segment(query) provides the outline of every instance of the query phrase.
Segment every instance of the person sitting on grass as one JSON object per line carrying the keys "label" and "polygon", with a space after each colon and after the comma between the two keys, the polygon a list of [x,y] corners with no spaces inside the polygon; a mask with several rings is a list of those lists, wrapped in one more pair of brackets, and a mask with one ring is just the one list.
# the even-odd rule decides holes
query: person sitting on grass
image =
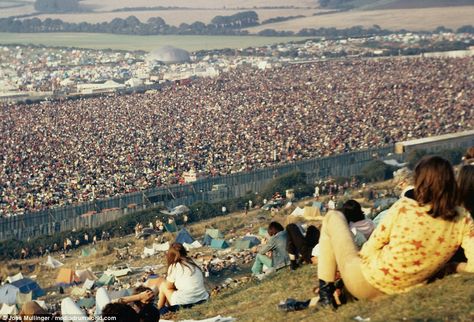
{"label": "person sitting on grass", "polygon": [[[270,236],[270,238],[266,244],[259,250],[254,263],[251,269],[253,275],[256,276],[262,273],[263,265],[267,267],[272,269],[277,270],[286,266],[289,264],[289,256],[287,250],[287,233],[281,224],[277,222],[271,222],[268,227],[268,233]],[[270,252],[272,254],[269,256]]]}
{"label": "person sitting on grass", "polygon": [[302,229],[297,224],[291,223],[286,226],[287,236],[287,249],[289,254],[290,262],[290,269],[294,270],[298,267],[299,263],[305,263],[312,264],[312,251],[314,247],[318,244],[320,232],[315,226],[311,225],[307,228],[306,234],[303,234]]}
{"label": "person sitting on grass", "polygon": [[358,248],[361,248],[363,244],[367,241],[374,230],[375,226],[372,220],[366,218],[363,212],[360,204],[356,201],[351,199],[345,202],[342,207],[341,211],[344,215],[354,236],[354,240]]}
{"label": "person sitting on grass", "polygon": [[186,308],[206,301],[210,297],[205,288],[203,274],[200,268],[187,254],[187,252],[183,245],[179,243],[173,243],[167,253],[166,258],[168,267],[166,279],[159,286],[159,293],[158,308],[162,315],[170,311],[175,311],[182,307]]}
{"label": "person sitting on grass", "polygon": [[474,272],[474,223],[469,213],[463,207],[457,207],[457,185],[451,164],[440,156],[424,157],[416,166],[414,175],[415,189],[415,200],[404,197],[399,200],[389,209],[388,213],[358,253],[346,219],[340,211],[330,211],[323,220],[320,241],[320,256],[318,265],[319,293],[318,308],[336,307],[333,294],[335,289],[334,282],[338,268],[347,289],[357,299],[371,299],[387,294],[395,294],[405,292],[423,284],[449,260],[460,246],[464,247],[467,263],[457,264],[456,271]]}

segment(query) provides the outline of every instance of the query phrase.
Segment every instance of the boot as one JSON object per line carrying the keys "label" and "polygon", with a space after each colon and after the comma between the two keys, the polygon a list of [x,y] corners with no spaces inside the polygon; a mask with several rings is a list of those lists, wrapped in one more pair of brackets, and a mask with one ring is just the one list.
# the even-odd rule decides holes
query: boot
{"label": "boot", "polygon": [[317,304],[318,309],[319,308],[327,308],[336,309],[337,305],[334,297],[334,293],[335,289],[334,282],[326,282],[320,279],[319,282],[319,300]]}
{"label": "boot", "polygon": [[297,269],[299,265],[298,264],[296,260],[290,260],[290,270],[294,271],[295,270]]}

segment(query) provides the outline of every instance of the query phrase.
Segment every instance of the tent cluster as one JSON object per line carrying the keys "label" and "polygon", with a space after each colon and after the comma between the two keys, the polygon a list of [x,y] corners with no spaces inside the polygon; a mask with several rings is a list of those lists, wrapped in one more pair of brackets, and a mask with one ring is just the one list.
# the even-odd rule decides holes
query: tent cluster
{"label": "tent cluster", "polygon": [[[181,243],[187,250],[200,248],[206,246],[216,250],[222,250],[231,247],[231,245],[228,241],[224,239],[224,235],[217,229],[206,229],[202,242],[201,242],[193,238],[189,232],[184,227],[176,234],[175,242]],[[260,237],[268,237],[267,230],[263,228],[260,228],[258,236],[249,235],[235,241],[232,245],[233,248],[237,250],[246,250],[260,244]],[[168,250],[170,246],[169,242],[159,244],[155,243],[150,247],[144,247],[144,252],[142,256],[143,258],[155,255],[159,252],[163,252]]]}
{"label": "tent cluster", "polygon": [[9,283],[7,283],[0,287],[0,304],[2,304],[1,312],[15,310],[9,306],[14,306],[18,305],[20,307],[24,303],[34,300],[46,294],[44,291],[34,280],[27,278],[22,278]]}

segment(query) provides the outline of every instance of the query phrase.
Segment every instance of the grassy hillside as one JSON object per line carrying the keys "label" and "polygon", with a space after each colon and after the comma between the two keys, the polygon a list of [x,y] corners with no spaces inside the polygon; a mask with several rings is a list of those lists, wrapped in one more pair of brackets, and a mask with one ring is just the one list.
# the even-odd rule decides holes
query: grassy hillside
{"label": "grassy hillside", "polygon": [[271,29],[297,32],[304,28],[324,28],[334,27],[340,29],[356,26],[371,27],[375,24],[379,25],[382,29],[396,30],[405,29],[413,31],[428,30],[433,30],[439,26],[444,26],[450,28],[456,29],[464,25],[470,25],[474,24],[474,6],[458,6],[456,7],[431,8],[396,9],[390,10],[353,10],[324,15],[300,18],[282,22],[253,27],[246,29],[252,34],[264,29]]}
{"label": "grassy hillside", "polygon": [[442,7],[451,6],[474,5],[474,0],[321,0],[320,3],[322,8],[345,9],[394,9],[417,8]]}
{"label": "grassy hillside", "polygon": [[233,289],[219,294],[206,304],[200,305],[189,310],[184,310],[172,317],[178,319],[201,319],[217,315],[230,316],[242,321],[354,321],[354,317],[370,318],[370,322],[379,321],[474,321],[474,275],[454,275],[417,289],[406,294],[384,297],[374,301],[360,301],[347,304],[339,308],[337,312],[327,311],[317,311],[311,307],[302,311],[285,313],[278,311],[277,304],[282,300],[291,297],[301,300],[313,297],[312,290],[317,281],[317,267],[307,265],[293,273],[286,269],[263,281],[252,281],[239,288]]}

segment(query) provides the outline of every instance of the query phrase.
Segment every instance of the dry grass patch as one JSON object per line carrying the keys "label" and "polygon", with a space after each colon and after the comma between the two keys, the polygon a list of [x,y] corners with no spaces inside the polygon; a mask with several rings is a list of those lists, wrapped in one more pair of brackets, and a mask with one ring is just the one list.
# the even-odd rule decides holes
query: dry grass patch
{"label": "dry grass patch", "polygon": [[341,29],[356,26],[372,27],[375,23],[382,28],[394,30],[405,29],[414,31],[421,30],[432,30],[439,26],[444,26],[450,28],[457,28],[461,26],[473,24],[474,20],[474,6],[460,6],[458,7],[430,8],[410,9],[384,10],[358,11],[351,11],[325,15],[308,17],[291,20],[283,22],[248,28],[249,32],[254,33],[267,28],[271,29],[297,32],[304,28],[326,28],[333,27]]}

